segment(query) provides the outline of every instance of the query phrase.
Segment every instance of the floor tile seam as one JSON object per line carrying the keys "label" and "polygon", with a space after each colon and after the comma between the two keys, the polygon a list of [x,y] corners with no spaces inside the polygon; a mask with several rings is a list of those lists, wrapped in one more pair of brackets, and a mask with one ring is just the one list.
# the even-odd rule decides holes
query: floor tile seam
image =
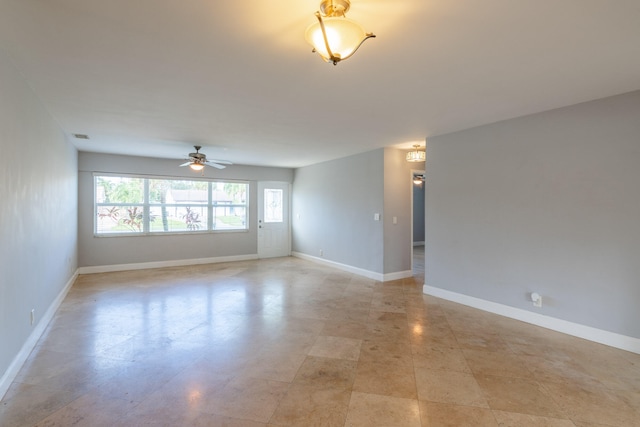
{"label": "floor tile seam", "polygon": [[[93,391],[98,389],[101,386],[97,386],[84,393],[72,401],[60,408],[50,413],[44,418],[35,423],[34,422],[34,426],[45,420],[50,417],[55,415],[69,407],[75,402],[86,396]],[[135,402],[133,401],[113,396],[106,397],[110,400],[118,400],[124,402]],[[116,419],[111,421],[117,422],[124,419],[128,415],[124,413],[117,415]],[[137,403],[130,408],[128,408],[132,410],[142,402],[138,401],[134,401]]]}
{"label": "floor tile seam", "polygon": [[65,405],[57,409],[53,412],[48,412],[47,414],[43,415],[43,418],[38,418],[37,421],[33,421],[30,425],[32,426],[36,426],[53,414],[59,411],[68,405]]}
{"label": "floor tile seam", "polygon": [[[592,420],[581,420],[574,417],[568,417],[567,420],[568,420],[574,425],[572,426],[577,426],[581,424],[587,423],[588,425],[592,425]],[[631,426],[623,425],[618,425],[606,423],[596,423],[595,425],[598,427],[629,427]]]}
{"label": "floor tile seam", "polygon": [[564,418],[569,420],[574,421],[569,415],[564,408],[564,407],[559,399],[555,397],[554,393],[551,392],[546,386],[544,381],[540,381],[536,379],[531,380],[536,383],[539,388],[543,390],[545,395],[553,402]]}
{"label": "floor tile seam", "polygon": [[[446,402],[434,401],[426,399],[419,399],[419,403],[424,403],[428,404],[430,403],[434,404],[458,407],[470,409],[480,410],[484,410],[490,412],[492,417],[498,427],[499,423],[493,412],[498,411],[516,413],[512,411],[506,411],[493,409],[488,405],[485,407],[463,404]],[[430,426],[424,426],[427,427],[432,427]]]}
{"label": "floor tile seam", "polygon": [[[513,410],[497,409],[492,409],[488,409],[493,413],[494,417],[496,412],[501,412],[521,415],[554,420],[563,421],[568,421],[575,425],[574,420],[567,416],[564,418],[559,418],[556,416],[542,415],[538,414],[534,414],[519,412]],[[617,427],[615,426],[609,426],[612,427]],[[496,420],[497,423],[497,417]]]}
{"label": "floor tile seam", "polygon": [[[297,378],[299,373],[308,357],[315,357],[317,356],[309,356],[309,352],[312,347],[312,345],[307,352],[307,353],[304,360],[300,364],[296,370],[295,374],[293,375],[293,379],[289,382],[289,386],[287,390],[288,391],[296,381],[296,377]],[[297,382],[301,384],[305,384],[307,383],[301,382]]]}
{"label": "floor tile seam", "polygon": [[[456,341],[457,347],[459,349],[461,349],[460,343],[456,334],[451,325],[451,323],[449,319],[449,314],[445,311],[447,310],[442,310],[443,312],[444,318],[447,325],[448,329],[451,333]],[[437,304],[440,306],[440,303]]]}
{"label": "floor tile seam", "polygon": [[518,350],[517,346],[523,344],[517,344],[510,341],[512,340],[508,339],[505,339],[500,333],[501,338],[506,344],[509,349],[513,354],[521,356],[525,356],[525,354],[521,354],[521,352],[518,352]]}
{"label": "floor tile seam", "polygon": [[101,335],[105,335],[117,337],[130,337],[135,335],[130,334],[116,333],[105,331],[100,327],[89,325],[75,323],[72,328],[71,326],[62,324],[58,325],[57,319],[53,319],[50,326],[51,329],[48,328],[43,335],[38,341],[37,345],[43,345],[46,340],[53,336],[49,334],[55,334],[66,333],[67,337],[71,333],[78,333],[82,339],[82,335],[87,335],[89,336],[98,334]]}
{"label": "floor tile seam", "polygon": [[385,398],[403,400],[409,401],[413,401],[419,404],[419,402],[420,402],[418,397],[414,398],[410,398],[397,396],[382,394],[377,393],[373,392],[369,392],[354,390],[352,390],[351,395],[352,398],[354,393],[370,395]]}
{"label": "floor tile seam", "polygon": [[[186,371],[189,366],[185,366],[169,378],[162,382],[157,384],[157,385],[154,389],[149,391],[145,393],[141,399],[137,400],[129,400],[132,402],[137,402],[131,409],[132,410],[136,408],[144,403],[146,403],[148,399],[151,399],[155,392],[163,388],[170,382],[180,375],[181,375]],[[103,386],[109,382],[108,380],[96,387],[99,388]],[[118,398],[113,396],[109,396],[109,398]],[[123,400],[128,400],[127,398]]]}
{"label": "floor tile seam", "polygon": [[[273,423],[271,422],[284,398],[285,398],[291,389],[294,383],[293,380],[289,382],[288,381],[287,389],[279,398],[277,402],[274,406],[273,410],[269,416],[266,422],[264,421],[256,421],[263,423],[267,425],[271,425]],[[252,420],[250,421],[254,421],[256,420]],[[299,366],[298,371],[300,368]],[[297,371],[296,374],[297,376]]]}
{"label": "floor tile seam", "polygon": [[420,424],[421,427],[431,427],[427,424],[423,424],[423,419],[426,419],[427,413],[423,413],[423,406],[421,403],[417,389],[417,378],[416,381],[416,396],[418,400],[418,413]]}
{"label": "floor tile seam", "polygon": [[[250,418],[242,418],[237,416],[233,416],[220,412],[203,410],[199,410],[200,414],[210,415],[223,418],[241,421],[246,421],[250,422],[255,423],[269,424],[269,421],[263,421],[265,420]],[[273,417],[273,413],[275,413],[275,408],[273,412],[269,417],[269,420]]]}
{"label": "floor tile seam", "polygon": [[[640,417],[640,407],[636,408],[623,397],[616,393],[621,392],[626,393],[626,390],[614,389],[607,388],[605,385],[600,382],[601,386],[596,386],[594,389],[594,386],[588,385],[581,383],[573,383],[583,391],[590,394],[594,394],[594,390],[597,392],[603,392],[608,395],[613,395],[615,399],[622,402],[626,406],[633,411],[637,412]],[[544,380],[539,382],[542,387],[551,395],[552,395],[551,391],[547,387],[547,385],[562,385],[567,383],[565,381]]]}
{"label": "floor tile seam", "polygon": [[[418,384],[419,384],[416,365],[412,347],[411,348],[411,352],[410,350],[412,369],[414,378],[415,394],[416,398],[418,401],[418,406],[419,410],[418,412],[420,419],[421,426],[422,424],[423,415],[420,403],[420,397],[419,388]],[[429,426],[424,426],[427,427]]]}
{"label": "floor tile seam", "polygon": [[[449,329],[453,335],[454,338],[456,343],[455,350],[459,351],[462,355],[465,363],[466,368],[468,369],[468,373],[472,373],[473,372],[466,356],[464,355],[463,348],[460,344],[460,343],[457,336],[453,330],[452,330],[450,325],[449,323],[448,316],[446,316],[445,319],[449,328]],[[441,347],[449,349],[450,347],[446,345],[444,345]],[[440,345],[436,345],[437,348]]]}
{"label": "floor tile seam", "polygon": [[493,373],[488,374],[483,372],[477,371],[470,367],[470,373],[476,378],[476,382],[478,376],[489,376],[503,378],[519,379],[524,380],[534,380],[536,379],[531,376],[516,376],[507,374]]}
{"label": "floor tile seam", "polygon": [[41,383],[32,383],[21,381],[13,381],[10,386],[7,392],[3,398],[0,402],[8,403],[16,397],[18,397],[18,393],[8,398],[6,397],[11,394],[9,393],[13,387],[18,388],[22,386],[32,387],[36,387],[40,390],[53,393],[73,393],[75,389],[73,390],[56,387],[52,387],[49,385]]}
{"label": "floor tile seam", "polygon": [[[40,418],[31,425],[35,425],[34,426],[38,424],[46,419],[53,414],[56,413],[71,404],[71,403],[76,401],[87,393],[82,393],[72,399],[66,403],[63,404],[56,409],[52,411],[48,411],[47,413],[42,415],[42,418]],[[49,389],[50,390],[56,391],[56,390],[60,393],[65,393],[65,390]],[[4,400],[0,401],[6,404],[12,400],[10,399],[6,401]],[[40,386],[35,386],[38,387]],[[42,387],[45,388],[47,387]]]}
{"label": "floor tile seam", "polygon": [[[340,387],[335,386],[327,387],[326,385],[303,381],[296,381],[295,379],[290,383],[287,393],[292,387],[298,386],[311,389],[314,391],[333,391],[342,393],[345,392],[353,393],[353,383],[349,385],[339,386]],[[354,384],[355,382],[355,376],[354,378]]]}
{"label": "floor tile seam", "polygon": [[[355,361],[343,359],[334,359],[326,357],[320,356],[313,356],[309,355],[306,357],[311,357],[317,359],[322,359],[332,361],[340,360],[344,362],[352,362],[356,364],[354,371],[353,380],[349,382],[347,386],[343,387],[339,387],[339,389],[352,390],[353,386],[355,382],[357,371],[358,361]],[[298,369],[294,378],[291,382],[291,384],[311,385],[315,384],[309,382],[306,380],[300,380],[296,381],[297,375],[301,368],[304,363],[302,363]]]}
{"label": "floor tile seam", "polygon": [[[286,392],[282,397],[275,409],[271,417],[267,423],[270,427],[272,425],[285,427],[290,424],[285,424],[275,423],[274,419],[273,419],[278,411],[278,409],[286,396],[294,385],[294,383],[292,382]],[[349,402],[346,402],[346,404],[334,405],[333,408],[337,407],[336,406],[345,408],[344,415],[345,422],[346,422],[348,411],[349,413]],[[353,391],[351,387],[342,390],[345,391],[349,391],[349,400],[351,399],[351,395]],[[311,387],[313,385],[302,383],[298,383],[299,385],[307,387]],[[320,388],[315,389],[320,391]],[[327,388],[322,388],[323,390]]]}
{"label": "floor tile seam", "polygon": [[18,374],[19,375],[23,370],[28,369],[32,366],[31,363],[35,362],[31,359],[36,359],[41,357],[41,351],[49,353],[54,353],[60,356],[65,356],[64,363],[68,363],[82,357],[82,355],[78,355],[74,352],[67,352],[54,349],[43,348],[39,340],[29,354],[27,360],[21,368]]}
{"label": "floor tile seam", "polygon": [[[574,417],[567,416],[566,420],[570,421],[571,422],[576,426],[579,424],[586,423],[590,425],[594,422],[590,419],[584,420],[586,419],[581,419]],[[626,425],[603,423],[599,422],[594,424],[598,426],[599,427],[631,427],[633,426]],[[554,418],[552,417],[547,417],[550,418]]]}
{"label": "floor tile seam", "polygon": [[[639,395],[640,397],[640,389],[636,389],[632,390],[620,388],[614,388],[606,386],[605,384],[600,381],[598,382],[603,385],[602,386],[602,390],[603,389],[609,392],[618,394],[619,393],[634,393]],[[640,406],[636,409],[640,412]],[[622,399],[626,401],[625,397],[621,397]]]}
{"label": "floor tile seam", "polygon": [[[493,409],[490,404],[490,400],[488,394],[488,393],[478,380],[477,376],[470,371],[468,372],[461,372],[460,374],[467,376],[471,376],[477,387],[480,391],[482,396],[483,401],[486,406],[477,406],[467,405],[467,406],[487,408],[488,409]],[[456,372],[458,371],[454,371],[452,372]]]}
{"label": "floor tile seam", "polygon": [[[518,361],[522,362],[524,365],[528,376],[517,376],[505,374],[490,374],[496,376],[507,377],[527,379],[535,379],[536,377],[535,373],[529,365],[526,360],[521,360],[520,356],[514,353],[510,353],[510,355],[516,357]],[[499,350],[494,352],[482,350],[467,349],[461,348],[461,351],[467,365],[470,370],[474,375],[476,374],[483,375],[479,372],[476,372],[473,368],[472,364],[469,360],[469,356],[465,352],[473,351],[491,353],[499,353]]]}
{"label": "floor tile seam", "polygon": [[[540,348],[540,345],[553,346],[549,341],[543,338],[534,337],[523,335],[515,335],[508,333],[498,331],[497,335],[499,336],[502,341],[509,347],[509,351],[515,354],[519,354],[518,350],[518,346],[526,345],[535,348]],[[539,341],[537,342],[529,342],[528,340],[526,344],[520,343],[514,343],[513,340],[517,338],[517,339],[538,340],[542,340],[542,345]],[[554,350],[559,351],[560,349],[554,347]]]}
{"label": "floor tile seam", "polygon": [[[602,381],[599,375],[598,376],[594,375],[590,369],[578,360],[574,361],[580,366],[590,378],[594,380],[604,388],[613,391],[628,391],[621,388],[617,388],[609,387],[606,383]],[[628,378],[626,377],[615,374],[614,377],[616,380],[620,380],[624,382]],[[640,383],[640,372],[637,377],[639,385]],[[636,391],[640,392],[640,388]],[[629,369],[624,369],[625,372]],[[618,369],[615,370],[618,371]]]}
{"label": "floor tile seam", "polygon": [[[93,378],[98,376],[91,373],[86,373],[80,377],[84,380],[80,382],[87,382],[88,388],[81,394],[83,395],[87,394],[102,387],[106,384],[110,382],[117,373],[103,377],[101,380],[94,382],[89,379]],[[42,388],[48,388],[55,391],[56,390],[60,392],[65,392],[64,389],[52,388],[46,386],[41,384],[37,384],[36,386]],[[111,399],[116,397],[110,396]],[[65,390],[71,392],[72,390]],[[77,388],[72,389],[76,390]]]}
{"label": "floor tile seam", "polygon": [[[605,394],[610,396],[613,395],[615,399],[619,401],[624,405],[630,410],[638,414],[638,418],[640,419],[640,406],[636,407],[630,402],[629,402],[625,396],[621,396],[620,393],[634,393],[631,391],[616,389],[611,389],[607,387],[603,383],[602,387],[596,387],[597,392],[604,392]],[[592,392],[594,387],[590,387],[590,389],[585,391]],[[637,394],[640,391],[636,391]]]}
{"label": "floor tile seam", "polygon": [[[488,409],[490,412],[492,417],[496,424],[496,427],[499,427],[500,425],[500,423],[499,423],[495,413],[494,410],[489,407],[489,409]],[[488,405],[488,400],[487,403]]]}
{"label": "floor tile seam", "polygon": [[595,388],[600,390],[615,391],[624,391],[622,390],[610,389],[604,386],[602,382],[594,377],[586,378],[574,378],[567,376],[561,376],[555,373],[545,369],[544,374],[548,375],[544,379],[540,380],[541,383],[562,385],[563,384],[567,384],[568,380],[571,380],[571,384],[575,384],[584,390],[587,391],[594,388],[593,384],[588,384],[587,380],[591,379],[596,381],[599,384]]}

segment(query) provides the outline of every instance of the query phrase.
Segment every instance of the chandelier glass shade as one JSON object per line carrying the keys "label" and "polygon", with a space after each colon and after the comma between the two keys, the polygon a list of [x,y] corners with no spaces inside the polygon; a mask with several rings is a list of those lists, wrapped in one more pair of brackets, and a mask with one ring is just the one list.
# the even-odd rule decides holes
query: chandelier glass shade
{"label": "chandelier glass shade", "polygon": [[192,170],[196,171],[200,171],[204,168],[204,164],[196,162],[192,162],[189,166]]}
{"label": "chandelier glass shade", "polygon": [[365,40],[376,36],[371,33],[366,33],[360,24],[344,16],[350,5],[349,0],[323,0],[320,6],[321,11],[314,13],[318,21],[307,28],[305,35],[306,41],[313,46],[313,52],[317,53],[327,62],[332,62],[335,66],[339,62],[349,58],[355,53]]}

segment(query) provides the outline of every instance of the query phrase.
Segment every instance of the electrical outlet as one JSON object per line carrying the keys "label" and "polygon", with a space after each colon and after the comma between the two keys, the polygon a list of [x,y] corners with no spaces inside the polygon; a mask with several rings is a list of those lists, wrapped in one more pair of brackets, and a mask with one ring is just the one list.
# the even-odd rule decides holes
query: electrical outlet
{"label": "electrical outlet", "polygon": [[542,306],[542,296],[539,294],[535,292],[534,292],[532,293],[531,294],[531,301],[533,302],[533,306],[536,307],[541,308]]}
{"label": "electrical outlet", "polygon": [[324,250],[320,249],[319,253],[322,258],[323,255],[323,251]]}
{"label": "electrical outlet", "polygon": [[30,313],[30,325],[33,325],[35,322],[35,309],[32,309]]}

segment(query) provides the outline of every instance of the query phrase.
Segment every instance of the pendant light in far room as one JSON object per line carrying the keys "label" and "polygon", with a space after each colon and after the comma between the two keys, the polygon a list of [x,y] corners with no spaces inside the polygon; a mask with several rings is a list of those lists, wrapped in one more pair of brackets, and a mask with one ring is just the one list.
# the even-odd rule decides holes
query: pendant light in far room
{"label": "pendant light in far room", "polygon": [[407,152],[406,157],[406,161],[409,162],[422,162],[426,161],[426,151],[422,150],[420,150],[420,146],[419,144],[415,144],[414,146],[413,144],[414,150]]}

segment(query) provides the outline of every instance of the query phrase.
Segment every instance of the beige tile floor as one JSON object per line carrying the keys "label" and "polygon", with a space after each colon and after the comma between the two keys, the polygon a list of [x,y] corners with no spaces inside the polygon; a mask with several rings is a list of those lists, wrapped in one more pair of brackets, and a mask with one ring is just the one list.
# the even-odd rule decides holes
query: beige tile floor
{"label": "beige tile floor", "polygon": [[286,426],[532,426],[565,427],[640,426],[640,355],[621,351],[423,295],[419,249],[415,278],[382,283],[290,258],[80,276],[0,405],[0,426],[11,426]]}

